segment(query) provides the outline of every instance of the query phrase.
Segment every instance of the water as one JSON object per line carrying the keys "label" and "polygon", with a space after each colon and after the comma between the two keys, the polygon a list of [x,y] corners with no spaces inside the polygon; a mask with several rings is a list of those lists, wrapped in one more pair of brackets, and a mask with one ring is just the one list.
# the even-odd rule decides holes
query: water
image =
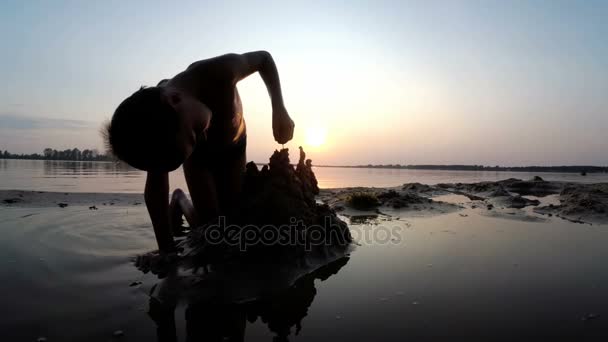
{"label": "water", "polygon": [[[0,322],[0,335],[6,341],[33,341],[44,336],[50,341],[148,341],[197,340],[214,340],[218,330],[242,337],[247,341],[270,341],[278,335],[288,336],[289,341],[518,340],[604,340],[608,335],[608,269],[605,265],[608,255],[608,227],[576,224],[553,217],[539,217],[539,222],[489,217],[486,209],[466,209],[459,212],[425,218],[405,216],[397,220],[350,226],[353,232],[374,234],[388,229],[398,233],[392,241],[362,241],[349,258],[320,274],[314,274],[301,280],[296,286],[258,301],[237,305],[223,305],[211,302],[201,306],[187,300],[159,311],[150,299],[149,292],[161,281],[151,274],[142,274],[131,263],[134,256],[154,249],[156,244],[146,209],[142,206],[98,206],[100,210],[89,210],[87,206],[33,208],[0,206],[0,290],[5,314]],[[0,160],[0,189],[22,189],[73,192],[142,192],[145,175],[141,172],[107,163]],[[316,168],[321,187],[363,186],[390,186],[410,182],[432,183],[494,180],[512,177],[532,178],[528,173]],[[606,175],[540,174],[543,178],[554,180],[597,182],[606,181]],[[179,170],[171,176],[174,186],[184,186]],[[125,333],[120,339],[112,336],[117,329]]]}
{"label": "water", "polygon": [[[16,189],[25,190],[69,192],[99,192],[142,193],[145,181],[145,172],[110,162],[85,162],[22,160],[10,160],[0,159],[0,190]],[[608,174],[590,174],[586,176],[570,173],[551,173],[451,171],[424,170],[380,169],[317,167],[314,170],[321,188],[329,188],[363,186],[383,187],[400,185],[404,183],[417,182],[428,184],[434,184],[446,182],[463,182],[494,181],[509,178],[529,179],[537,175],[547,180],[582,182],[608,182]],[[178,169],[170,174],[170,183],[172,188],[187,189],[182,170]]]}
{"label": "water", "polygon": [[[150,274],[143,275],[131,264],[130,257],[154,248],[154,238],[143,207],[105,207],[93,212],[84,207],[33,209],[0,207],[0,257],[4,316],[0,323],[1,336],[11,341],[33,341],[42,335],[50,341],[110,341],[116,330],[124,331],[123,341],[154,341],[160,333],[162,341],[171,341],[166,336],[176,336],[183,342],[189,333],[191,340],[211,340],[218,329],[244,336],[246,341],[269,341],[281,331],[293,341],[341,341],[466,340],[521,340],[538,339],[602,340],[607,336],[605,316],[608,312],[608,272],[604,263],[607,257],[608,230],[604,227],[585,226],[556,219],[541,223],[494,219],[469,210],[465,218],[456,213],[428,218],[409,218],[402,222],[387,222],[377,226],[351,226],[360,231],[400,227],[398,238],[390,243],[363,242],[345,263],[332,269],[333,275],[302,280],[297,287],[263,302],[224,306],[212,302],[204,305],[182,302],[173,310],[163,311],[155,323],[151,316],[150,289],[160,281]],[[599,318],[589,321],[582,320],[589,314],[600,314]],[[142,285],[128,286],[137,281]]]}

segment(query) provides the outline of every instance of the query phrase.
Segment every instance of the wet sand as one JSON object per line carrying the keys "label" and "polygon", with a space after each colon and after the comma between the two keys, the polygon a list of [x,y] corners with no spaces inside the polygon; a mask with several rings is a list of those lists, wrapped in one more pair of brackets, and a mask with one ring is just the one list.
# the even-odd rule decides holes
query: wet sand
{"label": "wet sand", "polygon": [[[554,216],[577,223],[596,224],[608,224],[608,183],[587,184],[563,182],[549,182],[537,177],[530,180],[508,179],[496,182],[462,183],[442,183],[435,185],[428,185],[417,183],[409,183],[399,187],[389,188],[368,188],[362,187],[339,189],[323,189],[319,197],[331,207],[347,216],[368,215],[384,215],[397,212],[399,216],[427,216],[452,212],[466,208],[477,209],[485,209],[488,216],[534,221],[544,221],[546,217]],[[371,195],[377,198],[378,204],[363,211],[348,205],[348,197],[362,193]]]}
{"label": "wet sand", "polygon": [[[545,216],[555,216],[574,222],[592,224],[608,224],[608,183],[587,184],[579,183],[545,181],[539,178],[529,180],[511,179],[495,182],[463,183],[442,183],[435,185],[428,185],[417,183],[408,183],[398,187],[360,187],[329,189],[323,189],[317,198],[345,216],[371,215],[386,214],[386,212],[398,212],[402,216],[425,216],[448,213],[468,208],[484,208],[490,211],[494,210],[494,216],[498,216],[535,219],[533,213]],[[133,206],[144,205],[143,194],[111,193],[71,193],[13,190],[0,190],[0,205],[8,207],[49,207],[90,206],[91,211],[103,206]],[[347,202],[349,196],[362,193],[374,195],[378,200],[377,205],[366,209],[354,209]],[[445,195],[461,196],[461,200],[456,203]]]}
{"label": "wet sand", "polygon": [[41,208],[48,207],[61,207],[63,203],[69,206],[93,206],[97,207],[102,206],[129,206],[144,205],[144,199],[143,194],[113,193],[92,193],[70,192],[55,192],[35,191],[13,190],[0,190],[0,205],[11,207],[37,207]]}

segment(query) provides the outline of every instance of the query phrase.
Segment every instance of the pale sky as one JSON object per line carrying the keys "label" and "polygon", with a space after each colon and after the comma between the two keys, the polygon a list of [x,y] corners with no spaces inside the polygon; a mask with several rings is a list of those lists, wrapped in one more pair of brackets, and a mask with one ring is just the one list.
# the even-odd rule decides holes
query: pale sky
{"label": "pale sky", "polygon": [[[108,1],[3,1],[0,5],[0,149],[23,153],[39,152],[44,148],[103,147],[98,130],[104,119],[109,119],[118,104],[142,85],[152,85],[183,70],[193,61],[229,52],[244,52],[263,49],[271,52],[279,68],[286,106],[296,124],[296,136],[287,146],[295,150],[302,143],[316,164],[356,164],[379,163],[421,164],[550,165],[577,164],[608,165],[608,1],[300,1]],[[255,74],[239,84],[248,126],[248,159],[264,162],[278,145],[272,140],[271,108],[262,79]],[[328,134],[319,147],[309,146],[310,135]]]}

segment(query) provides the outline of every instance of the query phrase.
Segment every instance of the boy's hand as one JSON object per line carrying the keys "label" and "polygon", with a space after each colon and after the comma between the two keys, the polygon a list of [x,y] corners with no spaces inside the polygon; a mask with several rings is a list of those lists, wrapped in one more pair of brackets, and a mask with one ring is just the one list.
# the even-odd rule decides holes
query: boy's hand
{"label": "boy's hand", "polygon": [[272,119],[273,135],[275,140],[280,144],[285,144],[293,138],[293,134],[295,125],[284,107],[281,107],[273,109]]}
{"label": "boy's hand", "polygon": [[144,273],[152,272],[154,274],[159,276],[159,278],[163,278],[175,267],[177,262],[179,259],[179,255],[175,252],[168,253],[164,253],[157,251],[153,251],[142,255],[138,255],[135,260],[135,265],[138,269]]}

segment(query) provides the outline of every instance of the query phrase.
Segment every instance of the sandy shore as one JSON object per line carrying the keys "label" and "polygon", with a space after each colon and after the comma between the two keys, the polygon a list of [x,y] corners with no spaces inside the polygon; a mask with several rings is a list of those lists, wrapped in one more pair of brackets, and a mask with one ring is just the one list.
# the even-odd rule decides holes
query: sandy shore
{"label": "sandy shore", "polygon": [[68,192],[51,192],[35,191],[13,190],[0,190],[0,205],[12,207],[51,207],[84,206],[96,207],[105,206],[112,206],[114,205],[121,206],[144,205],[144,200],[143,194],[113,193],[90,193]]}
{"label": "sandy shore", "polygon": [[[545,181],[537,177],[531,180],[508,179],[496,182],[464,183],[448,183],[433,185],[410,183],[398,187],[386,188],[372,188],[362,187],[350,188],[322,189],[318,197],[319,201],[326,203],[342,215],[354,221],[378,216],[419,217],[449,213],[468,208],[485,210],[484,215],[521,220],[533,221],[540,220],[544,217],[556,216],[574,222],[594,224],[608,224],[608,183],[587,184]],[[14,190],[1,190],[0,195],[0,205],[6,207],[49,207],[86,206],[93,210],[106,206],[133,206],[144,205],[143,194],[107,193],[68,193]],[[363,194],[372,196],[377,202],[365,208],[354,208],[349,201],[352,197]]]}
{"label": "sandy shore", "polygon": [[[453,212],[464,208],[482,209],[484,215],[510,219],[533,221],[542,221],[544,217],[556,216],[574,222],[594,224],[608,224],[608,183],[587,184],[545,181],[538,177],[530,180],[511,179],[495,182],[463,183],[445,183],[432,186],[418,183],[410,183],[394,188],[369,188],[325,189],[321,191],[320,199],[345,216],[356,218],[360,215],[417,216],[426,216]],[[367,194],[377,198],[377,203],[362,210],[349,205],[349,200],[361,194]]]}

